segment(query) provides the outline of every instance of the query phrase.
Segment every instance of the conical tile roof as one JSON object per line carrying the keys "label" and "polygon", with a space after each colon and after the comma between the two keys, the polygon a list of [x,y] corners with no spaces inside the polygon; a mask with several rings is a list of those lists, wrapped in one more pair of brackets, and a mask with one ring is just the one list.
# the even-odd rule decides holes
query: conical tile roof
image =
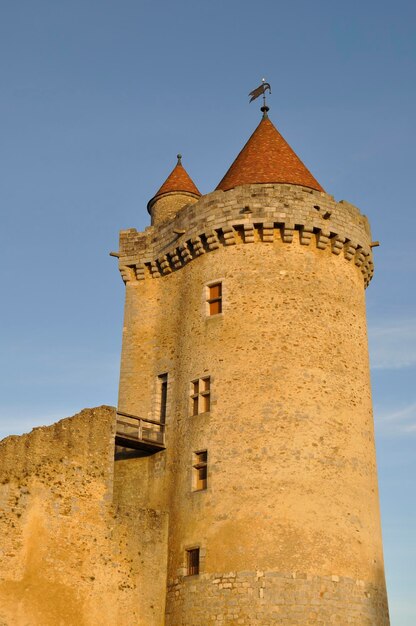
{"label": "conical tile roof", "polygon": [[176,165],[165,181],[150,202],[152,202],[158,197],[165,193],[178,192],[182,192],[191,193],[198,196],[201,196],[201,194],[181,163],[181,155],[178,155],[178,161]]}
{"label": "conical tile roof", "polygon": [[240,185],[260,183],[286,183],[305,186],[320,191],[324,191],[320,184],[319,184],[265,114],[261,121],[223,178],[216,189],[225,191]]}

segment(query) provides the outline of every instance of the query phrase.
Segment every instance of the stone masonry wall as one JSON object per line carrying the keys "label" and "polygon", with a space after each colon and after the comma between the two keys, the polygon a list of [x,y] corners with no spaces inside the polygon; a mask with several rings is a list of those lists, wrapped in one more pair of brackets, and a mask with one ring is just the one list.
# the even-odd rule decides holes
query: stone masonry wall
{"label": "stone masonry wall", "polygon": [[170,193],[164,194],[152,202],[151,201],[149,210],[151,214],[151,219],[152,225],[158,225],[172,219],[178,211],[182,209],[187,204],[193,204],[197,200],[193,194],[182,192],[174,192]]}
{"label": "stone masonry wall", "polygon": [[[371,238],[367,220],[352,204],[335,202],[328,195],[283,185],[255,185],[225,192],[216,192],[181,210],[169,225],[121,233],[120,266],[127,284],[120,383],[119,410],[157,420],[157,377],[167,374],[169,383],[166,417],[166,450],[151,456],[126,462],[140,484],[140,499],[154,509],[169,510],[168,591],[166,625],[272,623],[295,625],[302,623],[380,625],[388,624],[379,513],[365,310],[365,286],[371,274]],[[194,416],[191,399],[193,381],[210,376],[210,410]],[[208,481],[206,490],[193,490],[193,458],[202,449],[208,453]],[[210,316],[207,304],[208,285],[222,282],[222,313]],[[187,551],[200,548],[200,576],[186,576]]]}
{"label": "stone masonry wall", "polygon": [[[0,442],[0,626],[115,626],[152,626],[160,623],[164,610],[166,577],[163,570],[166,557],[167,515],[134,506],[114,506],[112,502],[114,451],[115,410],[109,406],[86,410],[73,417],[65,419],[51,426],[38,428],[23,436],[11,436]],[[149,587],[149,570],[153,579]]]}
{"label": "stone masonry wall", "polygon": [[[344,626],[388,626],[388,615],[384,590],[380,594],[380,589],[363,581],[335,576],[315,576],[308,574],[256,570],[213,574],[201,574],[198,588],[195,584],[195,577],[182,577],[170,582],[169,588],[168,621],[176,626],[227,626],[231,624],[250,626],[321,626],[325,625]],[[184,621],[177,615],[186,615]],[[175,619],[169,621],[171,612]]]}

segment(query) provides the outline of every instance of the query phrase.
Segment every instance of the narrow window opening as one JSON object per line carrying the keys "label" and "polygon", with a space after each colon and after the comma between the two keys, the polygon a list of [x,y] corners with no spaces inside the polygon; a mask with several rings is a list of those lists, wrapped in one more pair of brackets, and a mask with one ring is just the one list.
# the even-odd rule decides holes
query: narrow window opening
{"label": "narrow window opening", "polygon": [[199,574],[200,552],[199,548],[195,548],[187,550],[187,575],[190,576],[197,575]]}
{"label": "narrow window opening", "polygon": [[167,401],[168,379],[168,374],[163,374],[158,376],[160,405],[159,412],[159,420],[162,424],[166,422],[167,406]]}
{"label": "narrow window opening", "polygon": [[219,282],[208,286],[208,299],[207,297],[209,316],[218,314],[222,312],[222,284],[223,283]]}
{"label": "narrow window opening", "polygon": [[193,491],[207,490],[208,466],[208,454],[207,450],[203,450],[194,453],[193,458]]}
{"label": "narrow window opening", "polygon": [[210,378],[208,377],[201,380],[201,386],[202,388],[200,392],[202,409],[202,412],[209,412],[210,410]]}
{"label": "narrow window opening", "polygon": [[199,380],[196,380],[191,382],[192,388],[191,398],[192,402],[192,415],[197,415],[199,412]]}
{"label": "narrow window opening", "polygon": [[195,380],[191,382],[191,411],[193,416],[197,415],[201,413],[209,412],[211,407],[211,393],[210,376]]}

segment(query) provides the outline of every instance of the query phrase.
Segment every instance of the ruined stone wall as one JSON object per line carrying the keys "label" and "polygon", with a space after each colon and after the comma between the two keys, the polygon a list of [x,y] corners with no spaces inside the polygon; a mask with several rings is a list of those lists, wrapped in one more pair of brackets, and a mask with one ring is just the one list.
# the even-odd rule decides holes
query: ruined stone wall
{"label": "ruined stone wall", "polygon": [[[265,186],[265,193],[251,187],[230,192],[230,206],[217,211],[213,193],[178,215],[169,233],[167,226],[144,234],[139,246],[133,230],[122,236],[121,266],[133,272],[126,279],[126,309],[120,387],[120,410],[154,418],[156,376],[167,372],[171,381],[166,428],[167,450],[136,462],[136,472],[146,465],[143,500],[170,511],[169,538],[167,624],[172,626],[204,624],[272,624],[332,623],[382,626],[388,624],[382,553],[367,344],[364,288],[369,276],[371,255],[368,223],[356,208],[321,195],[321,204],[301,189],[287,191],[297,200],[283,208],[283,196],[269,197],[275,186]],[[209,375],[211,379],[211,411],[194,417],[190,410],[190,381]],[[196,450],[208,449],[208,490],[192,491],[192,455]],[[223,281],[223,313],[207,317],[206,286],[213,281]],[[200,547],[201,575],[186,577],[186,549]],[[175,244],[172,229],[182,221],[186,240]],[[245,202],[253,191],[257,194],[245,214]],[[323,225],[332,219],[334,225],[323,233]],[[204,237],[191,237],[204,226]]]}
{"label": "ruined stone wall", "polygon": [[27,435],[8,437],[0,443],[0,625],[5,626],[115,626],[159,625],[164,611],[167,515],[135,506],[113,505],[113,478],[115,410],[109,406],[96,409],[86,409],[79,414],[48,427],[37,428]]}

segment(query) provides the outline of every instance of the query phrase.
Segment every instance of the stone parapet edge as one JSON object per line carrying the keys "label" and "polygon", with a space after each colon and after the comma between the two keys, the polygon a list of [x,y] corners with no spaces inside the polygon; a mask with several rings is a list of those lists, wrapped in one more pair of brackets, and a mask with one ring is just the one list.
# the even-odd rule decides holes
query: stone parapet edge
{"label": "stone parapet edge", "polygon": [[271,243],[278,240],[288,244],[297,238],[302,246],[314,243],[317,248],[323,250],[329,247],[335,255],[342,255],[361,269],[366,287],[374,272],[370,230],[367,218],[353,205],[344,201],[337,202],[328,194],[299,186],[284,184],[254,184],[239,187],[225,192],[215,191],[202,197],[195,203],[186,205],[170,219],[164,223],[146,228],[144,232],[129,229],[120,233],[119,269],[125,282],[143,279],[147,276],[157,277],[171,273],[202,254],[227,245],[258,242]]}
{"label": "stone parapet edge", "polygon": [[269,244],[279,240],[284,243],[291,244],[297,237],[300,245],[308,246],[315,244],[316,248],[320,250],[330,249],[333,254],[337,256],[342,255],[346,260],[351,261],[359,268],[363,276],[365,288],[367,287],[374,273],[373,255],[370,247],[351,240],[329,230],[325,230],[310,224],[302,224],[290,222],[271,222],[253,218],[253,221],[241,220],[225,225],[215,224],[204,230],[186,238],[181,237],[177,243],[153,258],[142,254],[144,250],[138,250],[136,254],[127,255],[120,257],[119,264],[120,273],[125,283],[137,280],[143,280],[147,277],[155,278],[172,273],[203,254],[217,249],[222,246],[227,247],[233,245],[256,243],[262,243]]}

